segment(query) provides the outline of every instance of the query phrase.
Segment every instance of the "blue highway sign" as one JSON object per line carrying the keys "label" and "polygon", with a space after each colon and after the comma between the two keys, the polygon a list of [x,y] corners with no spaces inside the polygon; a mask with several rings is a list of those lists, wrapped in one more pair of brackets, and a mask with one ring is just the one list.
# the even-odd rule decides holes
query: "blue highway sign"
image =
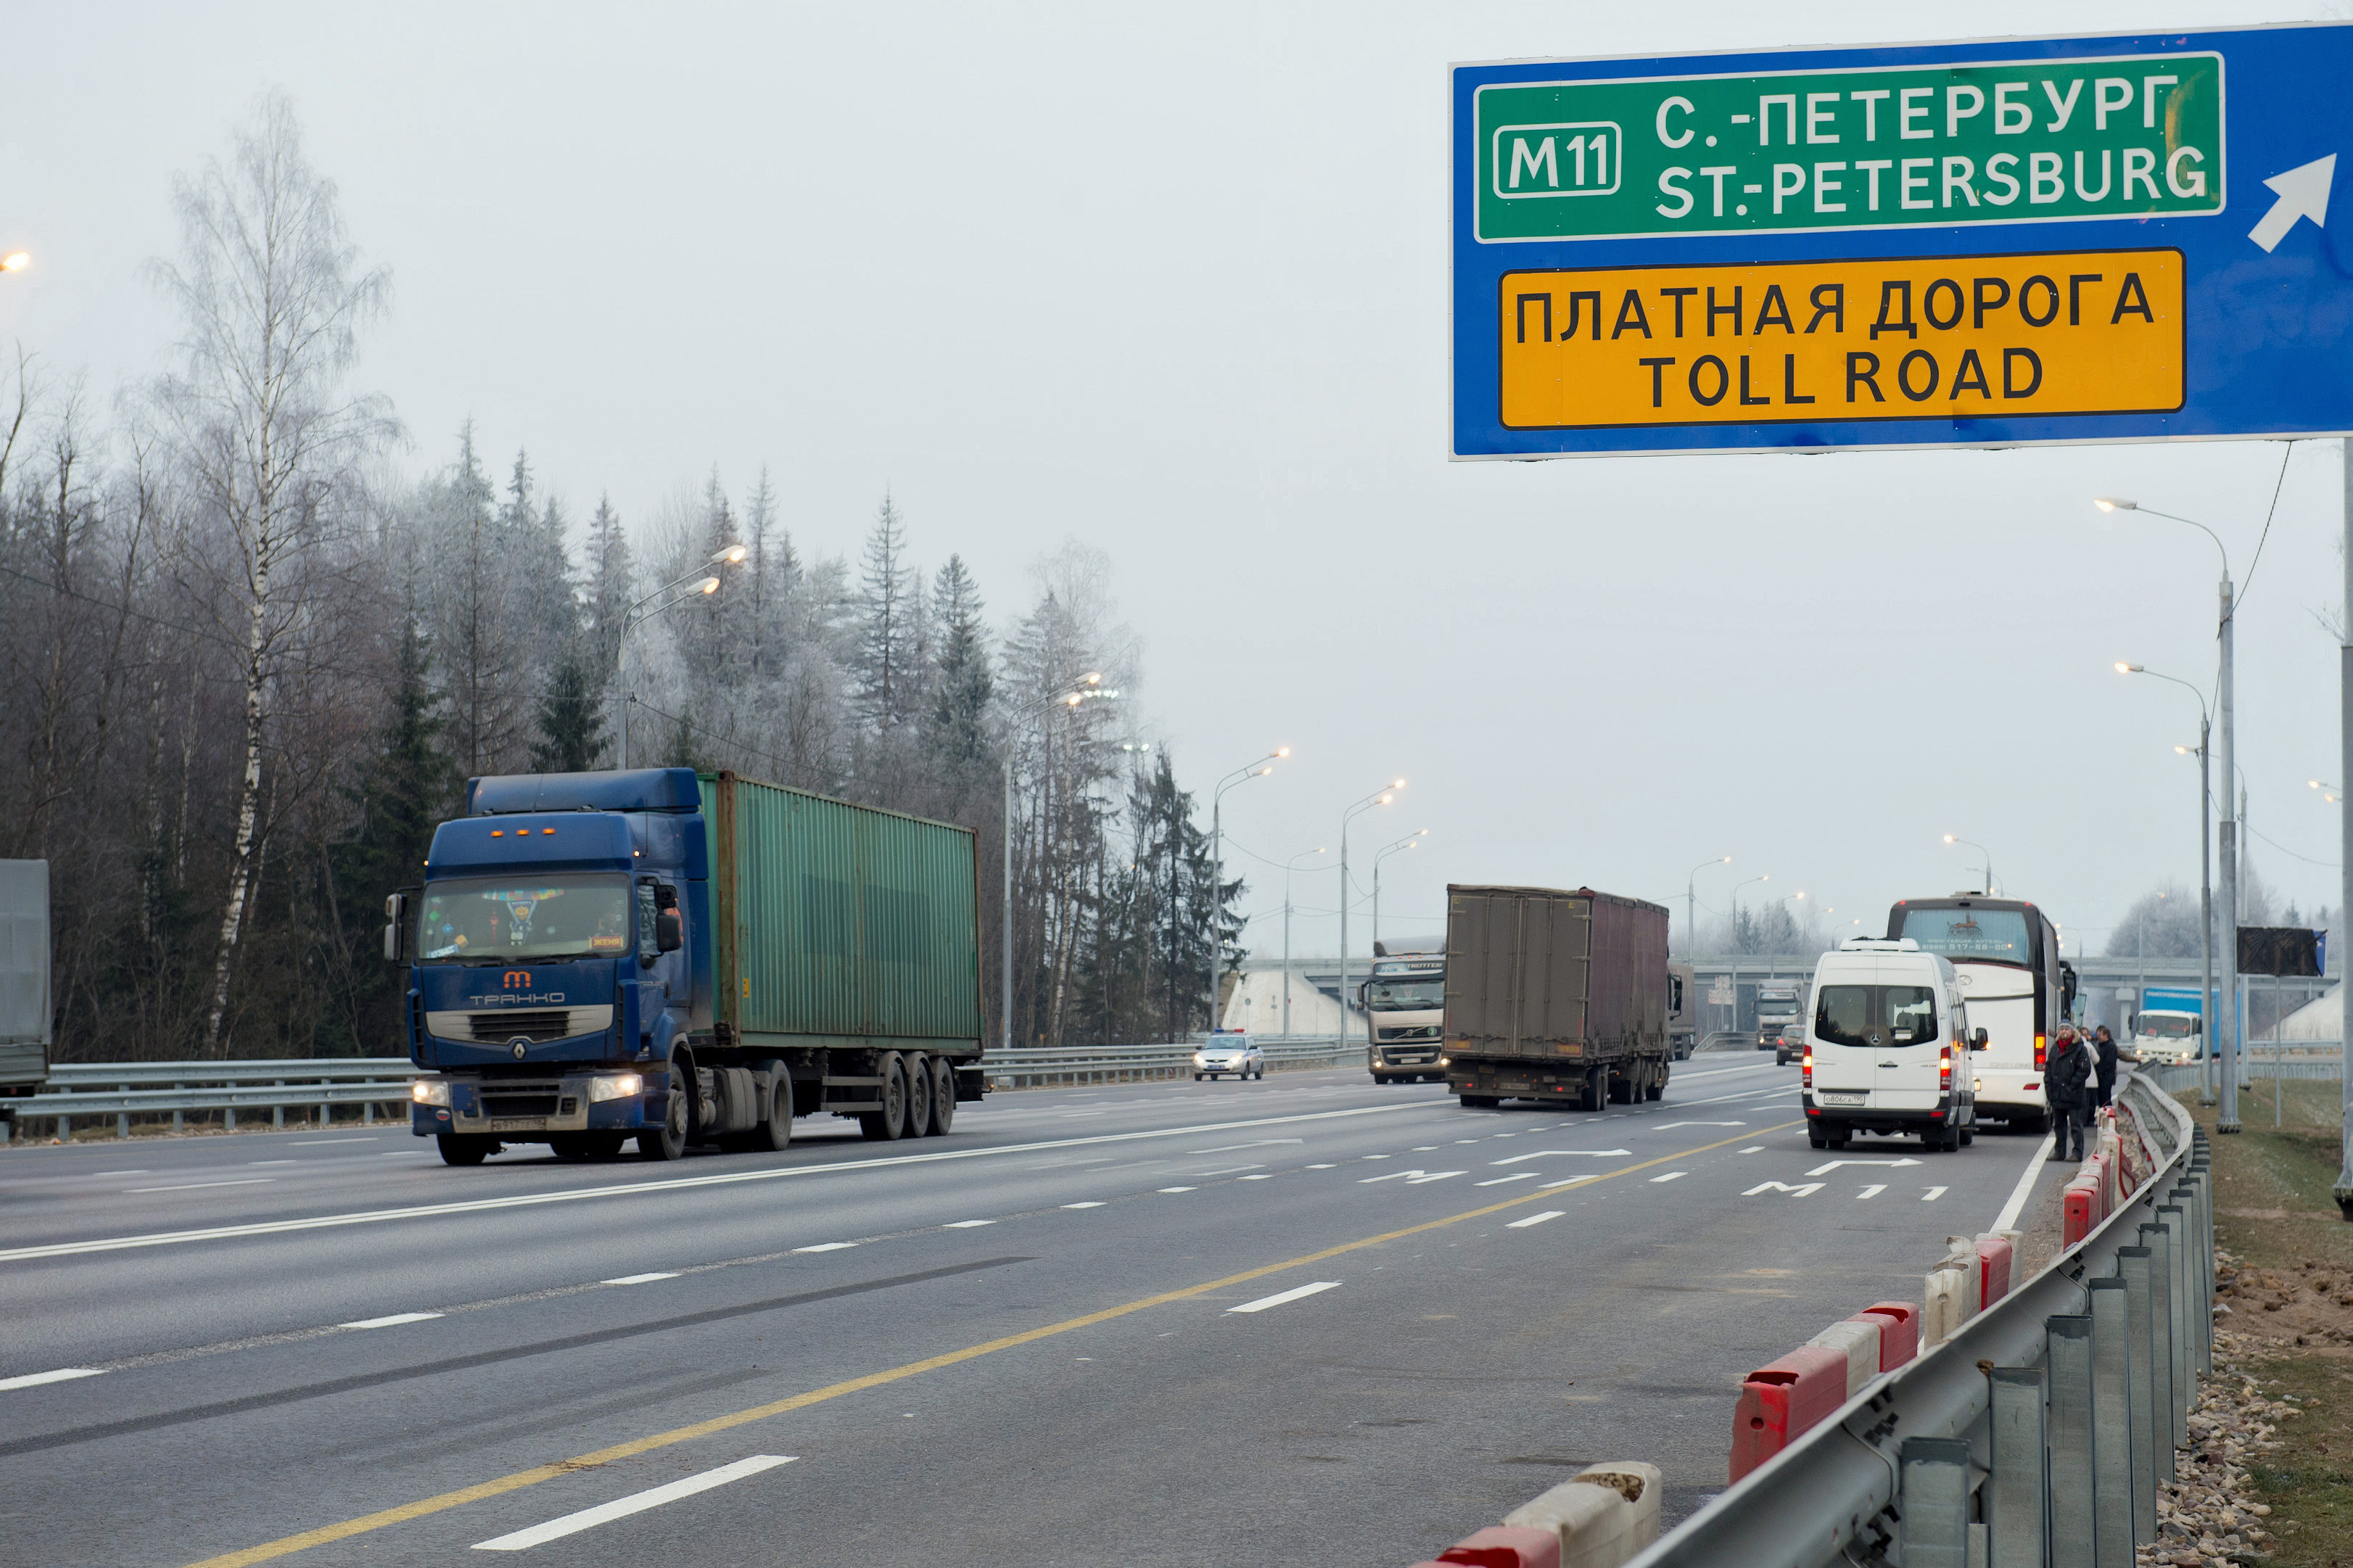
{"label": "blue highway sign", "polygon": [[1452,70],[1453,456],[1490,459],[1681,451],[1963,447],[2353,434],[2353,283],[2329,212],[2338,154],[2353,138],[2353,25],[1852,48],[1456,66]]}

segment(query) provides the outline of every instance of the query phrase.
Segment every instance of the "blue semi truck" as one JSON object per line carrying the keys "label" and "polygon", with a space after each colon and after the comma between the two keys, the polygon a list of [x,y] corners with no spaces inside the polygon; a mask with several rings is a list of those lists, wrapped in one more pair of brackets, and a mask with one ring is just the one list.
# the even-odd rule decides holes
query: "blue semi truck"
{"label": "blue semi truck", "polygon": [[387,898],[385,956],[407,967],[406,1030],[412,1061],[429,1075],[415,1085],[412,1126],[453,1165],[474,1165],[509,1143],[548,1143],[562,1159],[612,1157],[631,1139],[645,1159],[676,1160],[693,1143],[780,1151],[789,1143],[796,1114],[853,1117],[870,1140],[946,1134],[958,1104],[983,1095],[974,837],[968,830],[721,773],[658,769],[470,779],[463,815],[436,828],[421,883]]}

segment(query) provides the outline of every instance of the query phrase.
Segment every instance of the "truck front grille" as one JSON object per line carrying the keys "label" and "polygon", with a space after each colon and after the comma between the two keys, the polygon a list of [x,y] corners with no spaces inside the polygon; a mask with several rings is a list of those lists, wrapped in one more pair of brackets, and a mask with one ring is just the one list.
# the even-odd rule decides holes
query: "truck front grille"
{"label": "truck front grille", "polygon": [[541,1117],[568,1114],[571,1107],[562,1095],[560,1082],[535,1081],[524,1082],[485,1082],[479,1091],[481,1115],[494,1118]]}
{"label": "truck front grille", "polygon": [[539,1041],[565,1038],[570,1032],[570,1010],[520,1010],[470,1014],[469,1020],[471,1038],[477,1041],[503,1042],[519,1037]]}
{"label": "truck front grille", "polygon": [[611,1027],[615,1010],[610,1005],[558,1008],[484,1011],[433,1010],[423,1015],[427,1032],[439,1038],[502,1045],[519,1037],[534,1041],[548,1041],[600,1033]]}

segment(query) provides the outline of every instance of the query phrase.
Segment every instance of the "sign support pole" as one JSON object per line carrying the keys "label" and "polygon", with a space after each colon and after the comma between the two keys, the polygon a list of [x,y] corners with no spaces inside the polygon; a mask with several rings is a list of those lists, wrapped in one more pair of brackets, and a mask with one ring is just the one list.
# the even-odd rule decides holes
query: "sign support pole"
{"label": "sign support pole", "polygon": [[2218,1012],[2221,1078],[2217,1132],[2235,1133],[2241,1131],[2238,1105],[2242,1045],[2238,1014],[2237,949],[2239,852],[2234,781],[2234,623],[2233,587],[2226,570],[2220,585],[2219,694],[2221,738],[2220,770],[2223,777],[2224,806],[2220,824],[2220,876],[2223,920],[2218,946],[2222,962]]}
{"label": "sign support pole", "polygon": [[[2348,763],[2353,763],[2353,438],[2343,443],[2343,501],[2345,533],[2345,597],[2340,626],[2340,780],[2348,775]],[[2346,945],[2353,937],[2353,921],[2348,921],[2348,908],[2353,908],[2353,795],[2340,787],[2340,900],[2334,926],[2341,975],[2353,976],[2353,949]],[[2348,1221],[2353,1221],[2353,1030],[2340,1026],[2345,1072],[2344,1161],[2333,1194]],[[2340,979],[2340,1008],[2345,988]]]}

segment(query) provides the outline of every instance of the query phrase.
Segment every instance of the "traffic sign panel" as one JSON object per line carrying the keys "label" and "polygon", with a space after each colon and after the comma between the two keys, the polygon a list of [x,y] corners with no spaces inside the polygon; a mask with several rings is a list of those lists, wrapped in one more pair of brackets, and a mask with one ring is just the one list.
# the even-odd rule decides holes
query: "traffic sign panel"
{"label": "traffic sign panel", "polygon": [[1461,66],[1454,68],[1454,455],[1512,458],[1635,451],[1962,446],[2339,433],[2353,429],[2353,291],[2325,224],[2353,62],[2353,28],[2305,27],[1750,55]]}

